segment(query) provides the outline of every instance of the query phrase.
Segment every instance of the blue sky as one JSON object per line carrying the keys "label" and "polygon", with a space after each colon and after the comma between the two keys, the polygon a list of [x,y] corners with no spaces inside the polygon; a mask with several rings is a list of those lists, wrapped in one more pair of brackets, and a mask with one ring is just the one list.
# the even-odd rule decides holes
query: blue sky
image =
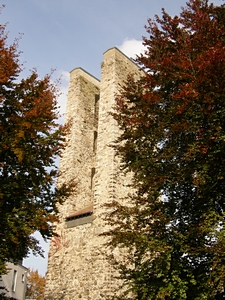
{"label": "blue sky", "polygon": [[[142,36],[147,36],[144,27],[148,18],[154,18],[155,14],[161,15],[161,10],[163,6],[170,15],[180,14],[181,6],[185,6],[186,0],[20,0],[0,0],[0,4],[6,4],[0,16],[1,20],[1,24],[8,23],[7,28],[10,43],[22,34],[19,43],[19,48],[22,52],[19,60],[24,64],[24,69],[23,75],[26,76],[33,67],[37,68],[39,75],[43,76],[55,69],[54,78],[62,77],[62,84],[61,88],[63,93],[59,100],[62,113],[65,111],[66,101],[66,95],[68,87],[69,77],[69,72],[76,67],[81,67],[99,79],[101,70],[100,66],[103,58],[103,52],[112,47],[116,46],[129,56],[140,52],[141,46]],[[47,259],[40,258],[32,256],[24,261],[24,266],[38,269],[41,274],[45,274],[47,263]],[[222,0],[209,1],[216,5],[220,5],[224,3]],[[47,257],[48,244],[43,244]]]}

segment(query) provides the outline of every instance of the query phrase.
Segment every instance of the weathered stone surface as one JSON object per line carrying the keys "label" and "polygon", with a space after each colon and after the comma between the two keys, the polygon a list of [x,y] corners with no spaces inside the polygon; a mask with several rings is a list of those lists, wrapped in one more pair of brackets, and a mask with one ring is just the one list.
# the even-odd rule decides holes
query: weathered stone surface
{"label": "weathered stone surface", "polygon": [[[113,271],[106,258],[104,246],[105,238],[98,236],[107,228],[103,221],[104,209],[103,205],[107,202],[124,197],[128,193],[129,176],[125,177],[119,172],[119,161],[110,145],[118,135],[119,131],[115,121],[109,113],[112,109],[119,86],[129,73],[141,74],[139,68],[115,47],[105,52],[100,82],[95,78],[80,68],[74,69],[70,75],[70,84],[68,96],[66,119],[72,122],[72,129],[68,139],[68,143],[60,162],[60,169],[64,174],[63,180],[68,180],[75,177],[78,182],[77,194],[70,197],[60,208],[60,221],[56,226],[56,231],[60,236],[51,240],[47,276],[46,299],[63,299],[68,300],[75,299],[92,300],[104,299],[113,294],[114,287],[118,284],[113,279]],[[74,214],[76,216],[86,208],[93,205],[92,221],[75,227],[67,228],[66,223],[66,218]]]}

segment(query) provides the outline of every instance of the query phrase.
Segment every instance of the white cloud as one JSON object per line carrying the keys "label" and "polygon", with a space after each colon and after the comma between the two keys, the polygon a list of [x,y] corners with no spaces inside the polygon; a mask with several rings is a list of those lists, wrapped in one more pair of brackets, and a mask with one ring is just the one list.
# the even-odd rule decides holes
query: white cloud
{"label": "white cloud", "polygon": [[60,75],[61,75],[62,82],[67,83],[69,82],[70,78],[70,73],[67,71],[62,71],[64,70],[60,71]]}
{"label": "white cloud", "polygon": [[61,84],[60,88],[61,94],[58,98],[59,110],[61,116],[59,119],[59,121],[61,124],[64,123],[64,119],[66,111],[66,107],[68,91],[70,77],[70,73],[66,71],[60,71],[59,76],[61,79]]}
{"label": "white cloud", "polygon": [[118,48],[126,55],[130,58],[136,58],[136,55],[139,55],[140,53],[144,53],[145,48],[141,40],[129,39],[125,39],[122,44]]}

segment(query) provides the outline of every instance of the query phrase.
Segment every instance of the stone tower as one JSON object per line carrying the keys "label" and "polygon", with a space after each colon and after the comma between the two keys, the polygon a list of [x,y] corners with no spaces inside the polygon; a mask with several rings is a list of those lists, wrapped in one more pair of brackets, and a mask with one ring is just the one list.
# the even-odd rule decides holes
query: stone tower
{"label": "stone tower", "polygon": [[127,194],[129,179],[124,177],[119,171],[119,161],[110,145],[118,135],[119,131],[115,121],[109,113],[112,109],[119,86],[126,79],[127,73],[134,73],[140,76],[140,70],[132,61],[116,48],[112,48],[104,53],[104,60],[102,64],[101,77],[100,81],[82,69],[78,67],[71,72],[67,106],[66,119],[72,122],[72,128],[68,138],[68,144],[63,153],[60,163],[60,170],[65,173],[62,180],[68,180],[75,177],[78,183],[76,195],[71,196],[60,208],[60,221],[56,226],[56,231],[59,236],[52,239],[50,247],[47,276],[46,299],[63,299],[67,300],[78,299],[90,299],[94,300],[105,299],[112,294],[116,283],[112,278],[112,270],[104,254],[104,238],[100,235],[107,227],[103,219],[105,209],[103,205],[107,202],[120,198]]}

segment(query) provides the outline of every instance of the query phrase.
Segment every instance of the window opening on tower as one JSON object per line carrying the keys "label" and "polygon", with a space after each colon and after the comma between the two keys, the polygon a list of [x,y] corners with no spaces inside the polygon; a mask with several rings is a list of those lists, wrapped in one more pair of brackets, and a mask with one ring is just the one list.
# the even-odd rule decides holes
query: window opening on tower
{"label": "window opening on tower", "polygon": [[91,223],[93,219],[93,205],[91,205],[89,206],[66,217],[66,227],[69,228],[81,225],[88,223]]}

